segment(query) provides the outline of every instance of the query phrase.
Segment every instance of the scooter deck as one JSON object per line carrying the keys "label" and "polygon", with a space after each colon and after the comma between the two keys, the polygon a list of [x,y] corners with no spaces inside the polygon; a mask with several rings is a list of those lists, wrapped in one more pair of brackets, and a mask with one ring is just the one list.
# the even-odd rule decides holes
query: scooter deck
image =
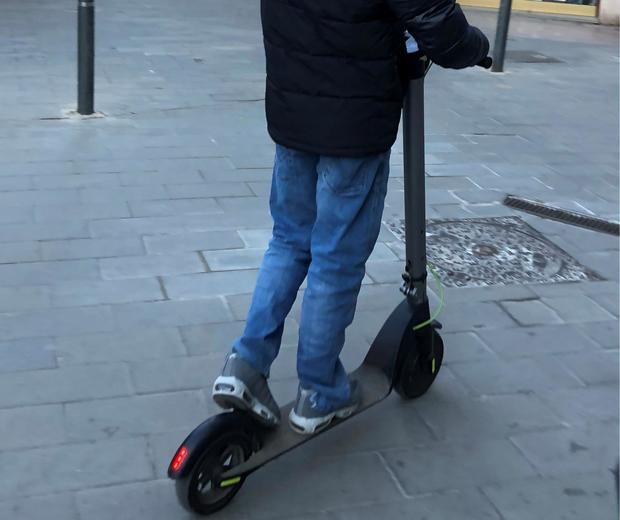
{"label": "scooter deck", "polygon": [[[289,413],[296,402],[292,401],[281,408],[282,421],[279,427],[273,430],[269,430],[263,435],[261,449],[252,455],[251,458],[222,475],[222,479],[248,474],[289,451],[349,419],[334,420],[330,425],[314,435],[301,435],[293,431],[287,423]],[[363,364],[350,375],[351,379],[355,379],[361,387],[362,403],[352,417],[386,398],[391,390],[391,383],[382,369],[371,365]]]}

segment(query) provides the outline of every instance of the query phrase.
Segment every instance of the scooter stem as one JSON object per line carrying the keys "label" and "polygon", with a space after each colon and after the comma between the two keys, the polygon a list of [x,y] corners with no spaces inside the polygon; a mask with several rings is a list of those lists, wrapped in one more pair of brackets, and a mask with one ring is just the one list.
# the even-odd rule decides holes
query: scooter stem
{"label": "scooter stem", "polygon": [[428,302],[426,286],[427,271],[426,264],[426,225],[425,202],[425,146],[424,123],[424,78],[428,63],[427,59],[418,55],[410,55],[408,66],[409,79],[404,103],[403,120],[404,181],[406,260],[403,291],[414,304],[422,304]]}

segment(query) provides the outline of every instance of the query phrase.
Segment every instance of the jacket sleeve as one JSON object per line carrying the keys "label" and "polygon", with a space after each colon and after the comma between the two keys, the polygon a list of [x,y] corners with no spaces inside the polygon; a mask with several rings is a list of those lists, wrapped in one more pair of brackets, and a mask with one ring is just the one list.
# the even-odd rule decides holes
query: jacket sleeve
{"label": "jacket sleeve", "polygon": [[486,57],[489,51],[489,42],[485,35],[477,28],[469,25],[459,5],[453,0],[386,0],[391,9],[405,25],[407,30],[416,40],[420,48],[432,61],[441,66],[447,68],[459,69],[474,66]]}

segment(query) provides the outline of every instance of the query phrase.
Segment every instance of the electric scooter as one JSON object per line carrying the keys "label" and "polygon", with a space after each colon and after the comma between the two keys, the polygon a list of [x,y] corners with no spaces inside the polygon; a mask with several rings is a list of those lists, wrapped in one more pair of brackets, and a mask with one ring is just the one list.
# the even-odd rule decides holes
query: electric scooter
{"label": "electric scooter", "polygon": [[[283,424],[274,430],[262,427],[249,414],[239,411],[223,412],[204,421],[185,439],[170,462],[167,474],[175,483],[178,500],[185,509],[205,516],[224,508],[239,491],[246,478],[266,464],[382,401],[394,390],[404,399],[413,399],[423,395],[433,383],[442,365],[444,346],[438,331],[442,325],[431,316],[427,288],[425,195],[424,78],[431,65],[411,38],[408,42],[408,82],[403,113],[406,261],[401,290],[405,297],[387,320],[373,342],[362,364],[349,376],[361,385],[362,403],[353,415],[345,419],[334,420],[329,426],[311,436],[301,436]],[[295,402],[291,402],[281,408],[281,417],[287,417]],[[478,65],[490,69],[492,59],[487,58]]]}

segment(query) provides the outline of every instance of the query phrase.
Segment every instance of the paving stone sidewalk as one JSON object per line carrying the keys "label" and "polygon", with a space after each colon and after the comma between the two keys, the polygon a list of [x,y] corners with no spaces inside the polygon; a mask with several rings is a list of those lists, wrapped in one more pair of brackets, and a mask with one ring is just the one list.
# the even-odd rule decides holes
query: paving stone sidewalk
{"label": "paving stone sidewalk", "polygon": [[[0,444],[0,520],[165,520],[190,518],[178,505],[164,470],[179,440],[214,409],[208,391],[232,339],[241,331],[270,224],[267,202],[273,146],[266,133],[263,111],[264,63],[257,2],[238,0],[97,2],[97,108],[105,117],[83,120],[67,114],[75,104],[75,5],[71,2],[5,0],[0,7]],[[510,50],[506,74],[432,69],[427,86],[428,215],[432,218],[519,216],[605,280],[593,282],[448,290],[444,315],[446,362],[433,389],[416,403],[394,398],[256,473],[220,518],[230,520],[351,520],[370,519],[609,520],[617,518],[611,468],[618,455],[618,238],[516,213],[500,204],[505,193],[540,199],[560,207],[618,220],[618,32],[609,28],[515,15],[511,28]],[[381,323],[398,301],[403,247],[386,226],[372,257],[344,355],[348,367],[359,362]],[[283,352],[273,371],[273,388],[281,402],[293,397],[298,301],[286,327]],[[401,141],[395,147],[385,220],[404,216]],[[471,10],[470,17],[492,35],[494,14]]]}

